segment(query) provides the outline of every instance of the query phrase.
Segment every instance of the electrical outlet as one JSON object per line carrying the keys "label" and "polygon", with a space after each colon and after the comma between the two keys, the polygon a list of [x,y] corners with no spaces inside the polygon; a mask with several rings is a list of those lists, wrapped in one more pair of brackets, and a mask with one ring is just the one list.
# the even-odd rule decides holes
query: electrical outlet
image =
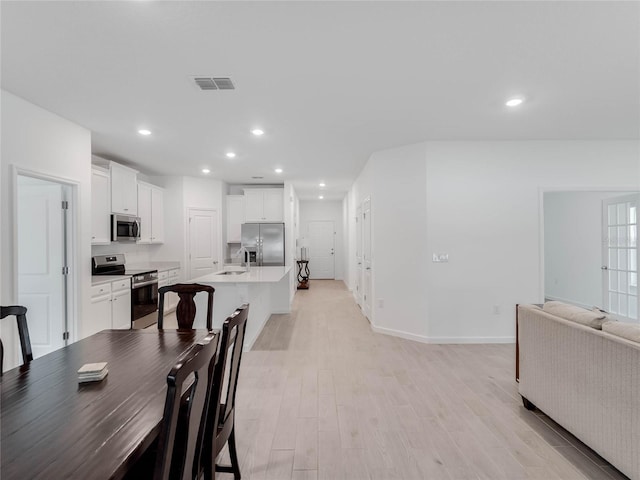
{"label": "electrical outlet", "polygon": [[432,260],[435,263],[447,263],[449,260],[449,255],[445,253],[433,253]]}

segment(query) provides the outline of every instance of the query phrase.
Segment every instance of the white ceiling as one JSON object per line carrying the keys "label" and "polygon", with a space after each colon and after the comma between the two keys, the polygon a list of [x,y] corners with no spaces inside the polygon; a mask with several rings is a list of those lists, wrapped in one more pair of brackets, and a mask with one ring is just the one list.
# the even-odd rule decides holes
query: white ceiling
{"label": "white ceiling", "polygon": [[[301,198],[317,198],[319,181],[327,182],[326,198],[341,198],[373,151],[426,140],[531,139],[638,139],[640,130],[640,3],[634,2],[259,2],[1,2],[2,88],[92,130],[94,153],[134,164],[149,173],[201,176],[201,167],[210,167],[214,176],[231,183],[250,183],[253,175],[264,176],[264,183],[292,180]],[[232,76],[236,91],[201,92],[189,83],[189,75]],[[529,100],[517,110],[508,110],[503,101],[513,94],[523,94]],[[258,139],[248,131],[260,125],[267,133]],[[135,132],[145,126],[154,134],[143,138]],[[230,148],[238,153],[233,161],[223,155]],[[272,172],[277,166],[284,169],[282,176]]]}

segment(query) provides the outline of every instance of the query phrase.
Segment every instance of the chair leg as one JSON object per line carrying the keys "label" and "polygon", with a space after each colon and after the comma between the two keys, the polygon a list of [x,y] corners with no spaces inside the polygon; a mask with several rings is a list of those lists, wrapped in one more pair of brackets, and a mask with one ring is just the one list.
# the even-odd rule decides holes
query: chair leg
{"label": "chair leg", "polygon": [[229,451],[230,458],[234,476],[234,480],[241,480],[241,475],[237,455],[236,445],[235,440],[235,424],[232,428],[228,441]]}

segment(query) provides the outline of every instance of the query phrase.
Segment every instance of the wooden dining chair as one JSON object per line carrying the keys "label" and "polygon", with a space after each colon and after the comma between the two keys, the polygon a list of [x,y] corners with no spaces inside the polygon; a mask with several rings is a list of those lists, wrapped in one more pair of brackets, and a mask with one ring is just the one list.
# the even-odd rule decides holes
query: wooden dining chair
{"label": "wooden dining chair", "polygon": [[[207,421],[202,456],[202,462],[205,480],[211,480],[215,478],[215,471],[233,473],[235,480],[239,480],[241,476],[237,455],[234,424],[235,410],[235,397],[249,308],[249,304],[244,304],[233,313],[223,324],[219,351],[213,379],[213,389],[208,406]],[[216,465],[216,460],[222,449],[228,442],[231,466]],[[226,385],[226,397],[222,399],[222,394]]]}
{"label": "wooden dining chair", "polygon": [[203,445],[209,394],[212,389],[211,365],[215,364],[219,333],[215,331],[193,346],[180,358],[167,376],[167,391],[162,424],[158,441],[153,480],[193,480],[197,478],[201,468],[200,462]]}
{"label": "wooden dining chair", "polygon": [[[33,356],[27,322],[26,316],[27,308],[22,306],[0,306],[0,319],[10,316],[16,316],[18,330],[22,353],[23,361],[25,364],[33,360]],[[4,348],[0,339],[0,375],[2,375],[3,367]]]}
{"label": "wooden dining chair", "polygon": [[196,312],[196,307],[194,298],[197,293],[202,292],[206,292],[208,296],[206,323],[207,330],[212,331],[212,319],[214,288],[210,286],[194,283],[192,284],[177,284],[165,286],[158,289],[159,294],[158,329],[163,329],[164,305],[164,295],[168,292],[173,292],[178,294],[179,300],[176,310],[176,316],[178,324],[178,330],[192,330]]}

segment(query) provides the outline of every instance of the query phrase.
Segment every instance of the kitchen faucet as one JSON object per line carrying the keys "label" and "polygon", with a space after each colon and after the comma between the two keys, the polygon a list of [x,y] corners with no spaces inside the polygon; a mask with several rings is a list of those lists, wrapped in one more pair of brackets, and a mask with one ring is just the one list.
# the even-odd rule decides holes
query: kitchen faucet
{"label": "kitchen faucet", "polygon": [[250,272],[250,262],[251,264],[250,258],[250,254],[248,250],[243,246],[236,252],[236,256],[238,256],[243,255],[243,256],[245,263],[245,270],[246,272]]}

